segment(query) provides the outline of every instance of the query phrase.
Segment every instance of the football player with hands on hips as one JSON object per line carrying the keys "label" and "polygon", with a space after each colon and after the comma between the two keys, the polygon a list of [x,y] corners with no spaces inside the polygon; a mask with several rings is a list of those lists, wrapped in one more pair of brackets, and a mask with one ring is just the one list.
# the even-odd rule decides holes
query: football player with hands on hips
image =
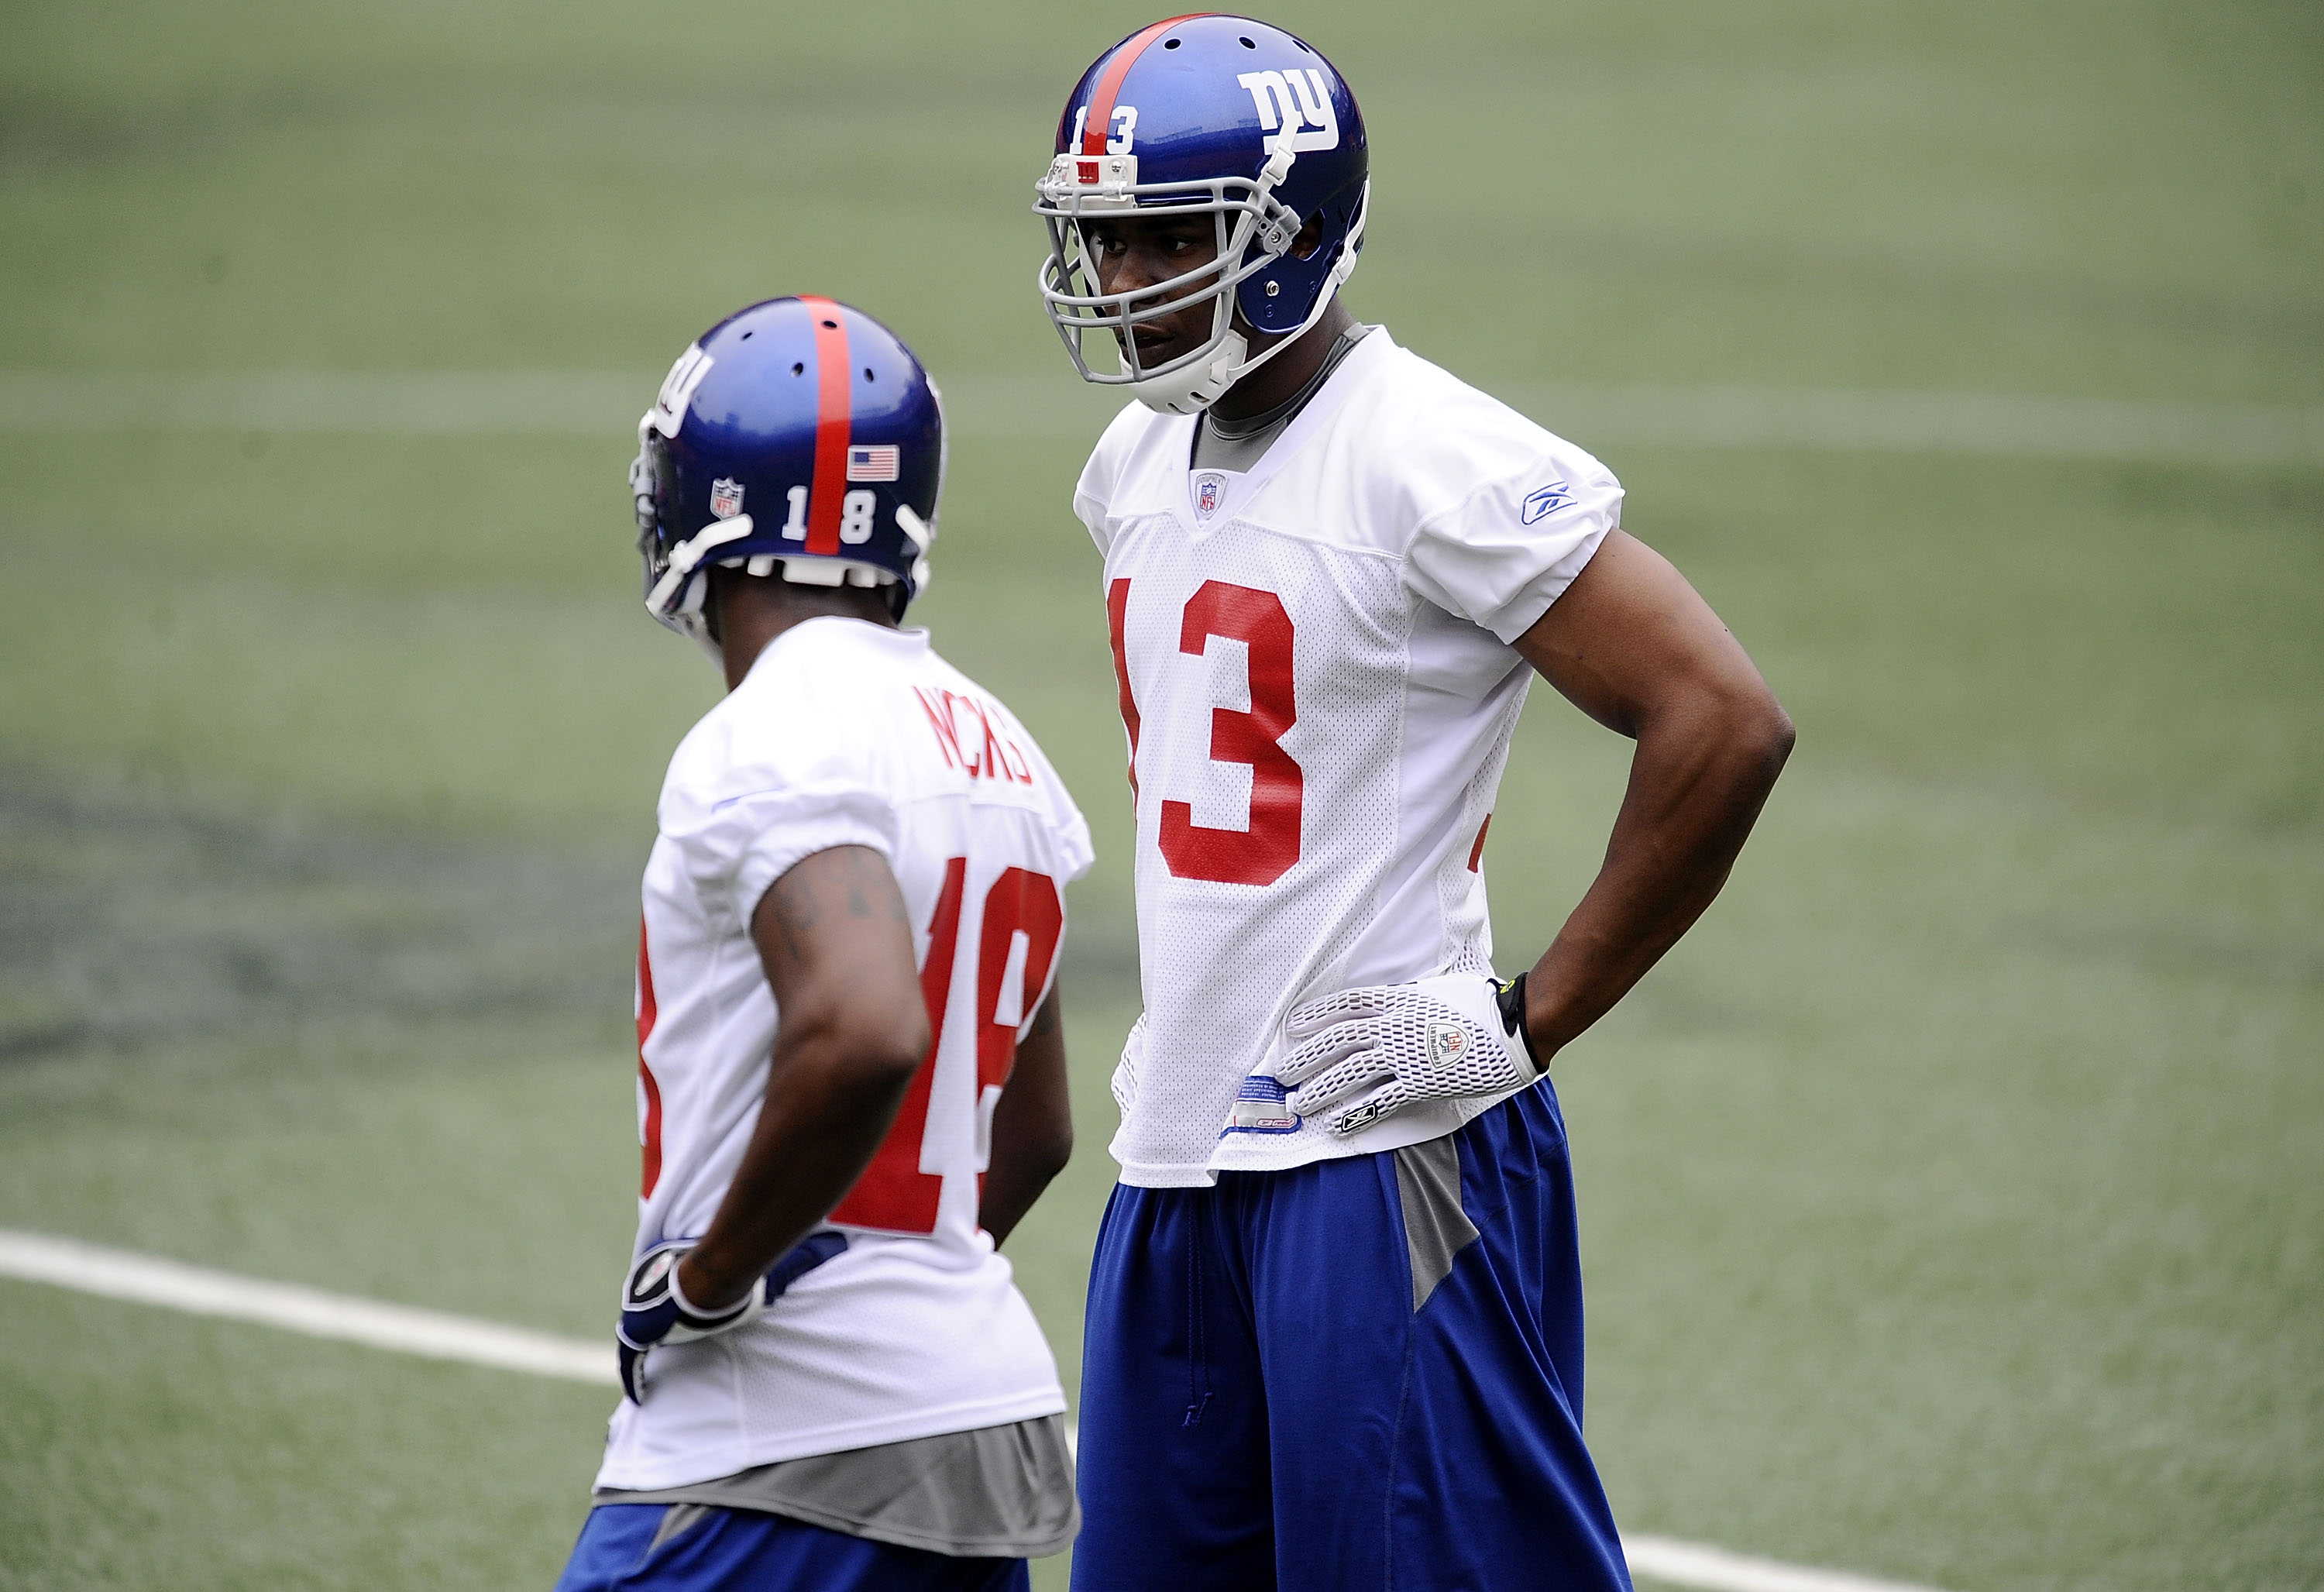
{"label": "football player with hands on hips", "polygon": [[[1791,748],[1792,725],[1739,645],[1673,566],[1619,529],[1623,489],[1602,463],[1355,319],[1340,299],[1364,244],[1370,193],[1365,123],[1347,81],[1313,45],[1255,19],[1207,14],[1154,23],[1098,55],[1068,95],[1035,203],[1050,238],[1038,287],[1078,373],[1131,399],[1095,446],[1073,504],[1098,548],[1132,795],[1143,1010],[1115,1072],[1120,1179],[1099,1231],[1085,1330],[1074,1585],[1087,1592],[1244,1588],[1626,1588],[1629,1578],[1609,1506],[1582,1438],[1582,1315],[1568,1143],[1546,1065],[1639,980],[1715,897]],[[1637,748],[1599,875],[1545,954],[1511,978],[1495,971],[1485,892],[1486,835],[1518,713],[1536,675]]]}
{"label": "football player with hands on hips", "polygon": [[708,651],[729,688],[673,755],[644,880],[636,993],[642,1171],[638,1234],[615,1330],[623,1393],[562,1591],[899,1588],[973,1592],[1028,1587],[1026,1559],[1062,1551],[1079,1522],[1055,1360],[998,1247],[1067,1157],[1072,1139],[1055,973],[1065,925],[1062,888],[1092,863],[1086,825],[1041,750],[1005,706],[945,662],[901,617],[927,583],[945,452],[939,397],[908,348],[871,317],[828,299],[800,296],[751,306],[687,348],[644,419],[631,477],[650,612]]}

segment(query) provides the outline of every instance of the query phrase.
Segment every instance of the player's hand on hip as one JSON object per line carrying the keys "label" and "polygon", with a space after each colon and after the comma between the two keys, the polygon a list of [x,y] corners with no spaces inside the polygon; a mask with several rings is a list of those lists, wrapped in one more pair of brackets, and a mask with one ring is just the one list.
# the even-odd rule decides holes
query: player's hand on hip
{"label": "player's hand on hip", "polygon": [[1351,989],[1295,1009],[1286,1020],[1285,1033],[1296,1048],[1274,1076],[1291,1091],[1287,1103],[1301,1118],[1320,1118],[1329,1131],[1342,1136],[1359,1132],[1417,1102],[1496,1094],[1535,1081],[1543,1072],[1523,1031],[1523,979],[1505,986],[1482,974],[1447,974],[1410,983]]}
{"label": "player's hand on hip", "polygon": [[735,1302],[716,1310],[703,1310],[686,1298],[678,1280],[678,1263],[698,1240],[669,1240],[650,1248],[634,1264],[624,1285],[622,1310],[616,1334],[621,1376],[625,1393],[633,1402],[644,1402],[646,1353],[656,1346],[687,1342],[730,1331],[755,1321],[798,1278],[848,1247],[844,1234],[827,1231],[812,1234],[785,1254]]}

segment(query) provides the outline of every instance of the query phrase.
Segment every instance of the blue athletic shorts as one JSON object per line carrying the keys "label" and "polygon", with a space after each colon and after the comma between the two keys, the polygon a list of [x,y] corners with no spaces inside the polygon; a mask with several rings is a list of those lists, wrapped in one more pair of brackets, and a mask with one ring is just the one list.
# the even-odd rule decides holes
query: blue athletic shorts
{"label": "blue athletic shorts", "polygon": [[1103,1219],[1092,1273],[1080,1412],[1079,1482],[1084,1516],[1072,1575],[1075,1592],[1493,1592],[1504,1588],[1628,1592],[1628,1571],[1607,1499],[1582,1438],[1582,1310],[1570,1162],[1556,1099],[1545,1081],[1434,1144],[1267,1173],[1223,1173],[1213,1189],[1116,1187]]}
{"label": "blue athletic shorts", "polygon": [[1014,1559],[960,1558],[859,1538],[770,1514],[698,1505],[600,1505],[590,1511],[556,1592],[1027,1592],[1030,1584],[1026,1560]]}

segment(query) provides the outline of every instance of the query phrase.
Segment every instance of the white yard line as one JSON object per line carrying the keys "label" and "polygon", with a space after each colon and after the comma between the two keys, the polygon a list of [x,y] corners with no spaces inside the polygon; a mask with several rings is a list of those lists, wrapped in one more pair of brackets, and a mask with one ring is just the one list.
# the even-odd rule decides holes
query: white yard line
{"label": "white yard line", "polygon": [[588,1341],[226,1273],[153,1256],[32,1233],[0,1229],[0,1274],[112,1298],[250,1322],[432,1358],[452,1360],[613,1386],[619,1379],[611,1341]]}
{"label": "white yard line", "polygon": [[[0,1275],[202,1315],[242,1321],[394,1351],[611,1386],[619,1385],[610,1343],[584,1340],[238,1275],[159,1257],[29,1232],[0,1229]],[[1623,1540],[1634,1572],[1666,1583],[1719,1592],[1932,1592],[1930,1588],[1746,1556],[1702,1544],[1643,1534]]]}
{"label": "white yard line", "polygon": [[1622,1541],[1633,1574],[1679,1586],[1705,1588],[1717,1592],[1933,1592],[1932,1588],[1738,1554],[1709,1545],[1650,1535],[1626,1535]]}
{"label": "white yard line", "polygon": [[[1736,387],[1508,385],[1494,390],[1542,423],[1600,452],[1628,446],[1888,452],[2244,465],[2324,465],[2324,408],[2242,404],[2204,404],[1951,392]],[[194,374],[0,372],[0,433],[158,432],[460,436],[526,435],[626,437],[653,392],[654,375],[594,372],[374,373],[311,372]],[[943,380],[948,415],[963,436],[1093,439],[1119,401],[1059,374],[962,375]]]}

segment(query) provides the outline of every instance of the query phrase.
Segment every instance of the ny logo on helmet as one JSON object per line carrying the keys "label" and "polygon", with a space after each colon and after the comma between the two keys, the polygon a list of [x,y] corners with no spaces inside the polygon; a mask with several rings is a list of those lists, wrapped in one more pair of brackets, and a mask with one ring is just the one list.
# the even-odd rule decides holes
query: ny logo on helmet
{"label": "ny logo on helmet", "polygon": [[1286,72],[1271,70],[1239,74],[1238,82],[1251,93],[1262,128],[1272,135],[1263,142],[1270,153],[1285,148],[1296,153],[1337,149],[1341,136],[1328,84],[1321,70],[1295,69]]}

